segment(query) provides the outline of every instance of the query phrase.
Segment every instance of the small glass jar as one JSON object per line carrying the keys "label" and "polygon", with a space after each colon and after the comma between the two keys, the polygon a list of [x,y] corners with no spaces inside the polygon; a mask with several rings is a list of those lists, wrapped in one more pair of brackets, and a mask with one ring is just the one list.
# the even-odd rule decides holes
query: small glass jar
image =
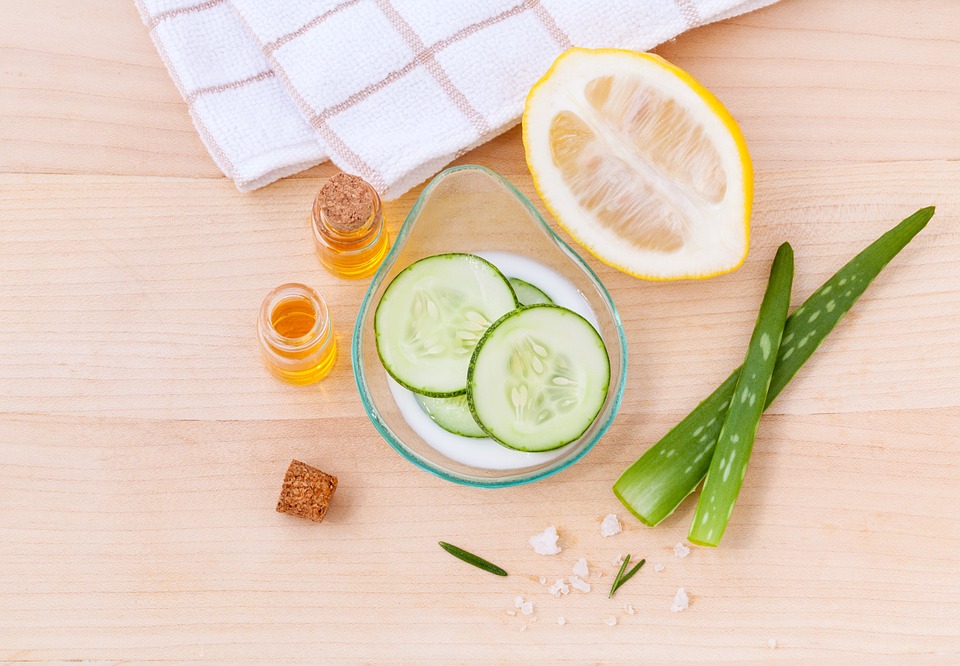
{"label": "small glass jar", "polygon": [[276,288],[265,297],[260,308],[257,325],[263,360],[268,370],[278,379],[296,385],[306,385],[320,380],[332,370],[336,357],[336,343],[333,333],[333,327],[326,304],[320,295],[308,286],[296,283],[287,283]]}
{"label": "small glass jar", "polygon": [[[355,279],[371,275],[378,269],[389,250],[389,239],[385,226],[381,199],[370,185],[358,177],[339,174],[331,179],[317,195],[312,210],[312,226],[317,255],[324,267],[339,277]],[[347,201],[343,208],[332,207],[331,200],[337,201],[339,196],[339,201]]]}

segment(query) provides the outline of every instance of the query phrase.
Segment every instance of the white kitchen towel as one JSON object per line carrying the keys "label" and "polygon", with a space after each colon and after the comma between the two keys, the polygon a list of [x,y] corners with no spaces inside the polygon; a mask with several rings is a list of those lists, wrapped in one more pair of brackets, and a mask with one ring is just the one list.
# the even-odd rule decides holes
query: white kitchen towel
{"label": "white kitchen towel", "polygon": [[330,158],[341,169],[365,178],[386,198],[395,198],[432,175],[456,157],[517,123],[527,91],[560,52],[572,46],[629,48],[645,51],[691,28],[772,4],[771,0],[434,0],[135,0],[157,48],[187,104],[202,139],[221,170],[246,192]]}

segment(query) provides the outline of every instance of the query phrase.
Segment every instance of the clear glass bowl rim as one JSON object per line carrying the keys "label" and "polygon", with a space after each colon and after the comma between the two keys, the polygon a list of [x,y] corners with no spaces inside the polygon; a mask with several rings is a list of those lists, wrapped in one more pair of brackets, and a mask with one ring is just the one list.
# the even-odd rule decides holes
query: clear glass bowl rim
{"label": "clear glass bowl rim", "polygon": [[[462,165],[448,168],[434,176],[418,197],[406,218],[388,254],[373,277],[358,311],[351,344],[351,359],[355,380],[366,415],[379,433],[396,452],[417,467],[453,483],[477,488],[497,488],[517,486],[543,479],[563,471],[584,457],[605,434],[619,412],[627,379],[627,345],[621,319],[611,296],[598,276],[570,245],[557,235],[530,200],[503,176],[485,167],[477,165]],[[411,454],[393,435],[375,414],[371,396],[366,389],[363,366],[361,360],[361,336],[363,323],[382,274],[405,243],[422,207],[438,184],[451,173],[468,170],[478,171],[496,180],[519,201],[542,230],[594,281],[613,318],[622,351],[620,362],[620,381],[613,398],[610,414],[590,440],[571,458],[556,466],[548,467],[528,476],[516,478],[475,480],[459,477],[440,467],[428,463]]]}

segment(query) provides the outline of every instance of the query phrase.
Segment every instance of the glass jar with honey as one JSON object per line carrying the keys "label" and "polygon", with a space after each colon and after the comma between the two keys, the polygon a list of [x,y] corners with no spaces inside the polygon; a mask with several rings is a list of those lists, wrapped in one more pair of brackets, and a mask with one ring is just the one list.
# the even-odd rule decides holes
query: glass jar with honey
{"label": "glass jar with honey", "polygon": [[331,178],[321,189],[315,200],[312,211],[312,226],[317,255],[321,263],[334,274],[344,278],[362,278],[370,275],[377,270],[389,250],[389,241],[385,225],[380,197],[368,183],[356,176],[340,173]]}
{"label": "glass jar with honey", "polygon": [[268,370],[277,378],[292,384],[305,385],[318,381],[329,373],[336,359],[336,343],[333,332],[333,327],[326,304],[320,295],[306,284],[288,283],[278,287],[268,294],[263,301],[259,313],[257,327],[263,360]]}

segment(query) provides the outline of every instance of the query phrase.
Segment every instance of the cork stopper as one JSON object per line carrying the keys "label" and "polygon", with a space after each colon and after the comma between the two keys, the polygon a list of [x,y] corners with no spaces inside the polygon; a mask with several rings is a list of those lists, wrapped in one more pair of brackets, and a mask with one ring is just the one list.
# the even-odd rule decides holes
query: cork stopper
{"label": "cork stopper", "polygon": [[370,219],[374,208],[373,190],[364,180],[356,176],[338,172],[321,189],[318,195],[319,207],[325,221],[332,229],[340,233],[350,233],[358,230]]}
{"label": "cork stopper", "polygon": [[297,460],[293,460],[286,473],[276,511],[307,519],[316,522],[322,522],[338,483],[338,478]]}

